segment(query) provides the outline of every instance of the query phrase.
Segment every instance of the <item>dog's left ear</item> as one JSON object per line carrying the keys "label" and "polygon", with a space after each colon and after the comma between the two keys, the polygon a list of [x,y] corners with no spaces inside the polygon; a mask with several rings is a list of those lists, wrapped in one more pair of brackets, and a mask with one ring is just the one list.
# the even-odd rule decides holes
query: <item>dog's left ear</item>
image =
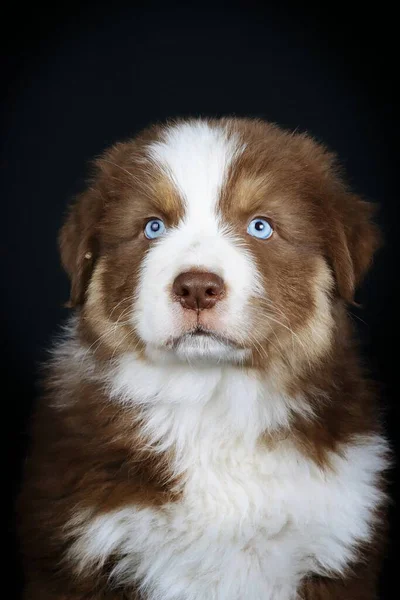
{"label": "dog's left ear", "polygon": [[347,194],[341,208],[333,217],[328,236],[329,253],[337,284],[337,289],[341,297],[349,303],[354,303],[355,290],[359,286],[371,263],[374,254],[381,244],[381,235],[377,227],[372,220],[376,211],[376,206],[368,202],[361,200],[357,195]]}

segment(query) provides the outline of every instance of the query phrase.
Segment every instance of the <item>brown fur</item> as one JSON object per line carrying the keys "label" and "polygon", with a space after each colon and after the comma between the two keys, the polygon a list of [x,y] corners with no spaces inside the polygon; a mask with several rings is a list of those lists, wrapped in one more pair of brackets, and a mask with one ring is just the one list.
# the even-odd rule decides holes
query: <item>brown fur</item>
{"label": "brown fur", "polygon": [[[53,580],[54,593],[59,590],[73,594],[86,593],[104,585],[104,581],[98,575],[71,581],[64,555],[66,546],[64,524],[73,517],[75,508],[95,510],[91,514],[101,514],[133,502],[138,505],[159,505],[175,499],[170,487],[177,482],[169,481],[168,457],[161,455],[156,456],[145,449],[146,442],[136,421],[137,416],[131,411],[117,407],[109,402],[100,388],[94,385],[83,385],[70,392],[78,397],[80,402],[68,408],[55,410],[44,401],[40,405],[34,421],[33,434],[35,442],[34,459],[29,461],[26,468],[25,484],[26,492],[21,501],[20,510],[22,525],[24,529],[24,550],[31,559],[29,567],[35,578],[40,575]],[[50,381],[47,392],[50,401],[56,391]],[[49,538],[42,536],[43,523],[51,534]]]}
{"label": "brown fur", "polygon": [[[306,136],[289,134],[260,121],[224,120],[229,128],[247,142],[248,150],[235,162],[219,203],[224,216],[252,252],[273,302],[254,301],[254,310],[259,326],[251,360],[245,368],[263,370],[278,364],[276,373],[286,373],[281,382],[293,396],[301,392],[316,413],[314,421],[295,416],[292,430],[264,436],[264,443],[273,445],[275,437],[287,436],[322,468],[329,468],[328,454],[356,435],[380,430],[374,394],[361,373],[344,303],[353,302],[355,288],[361,281],[380,239],[371,219],[372,207],[348,191],[341,179],[333,156]],[[108,401],[107,393],[102,386],[75,381],[63,386],[68,364],[51,365],[44,397],[38,409],[33,428],[33,449],[27,465],[24,487],[19,506],[23,549],[27,564],[27,600],[139,600],[136,591],[110,590],[107,583],[108,565],[99,574],[72,576],[64,555],[68,547],[64,527],[76,508],[87,508],[97,514],[130,504],[158,505],[177,499],[176,482],[170,479],[169,457],[146,451],[138,413]],[[94,176],[89,188],[72,207],[59,237],[63,264],[71,279],[70,305],[78,310],[80,342],[91,346],[101,369],[111,358],[127,349],[142,353],[142,341],[126,321],[142,258],[151,243],[142,233],[145,221],[160,215],[169,225],[177,224],[182,215],[182,200],[157,170],[143,172],[141,166],[145,145],[163,133],[157,126],[143,133],[136,140],[116,145],[96,162]],[[303,600],[374,600],[375,569],[360,562],[344,581],[316,578],[305,581],[301,592]],[[304,326],[317,312],[315,285],[328,290],[334,322],[330,351],[316,348],[310,365],[297,345],[295,350],[289,328],[308,346],[309,341]],[[247,222],[257,216],[269,217],[276,231],[267,243],[245,236]],[[371,563],[376,547],[366,548],[363,557]],[[280,322],[273,324],[262,316],[268,315]]]}

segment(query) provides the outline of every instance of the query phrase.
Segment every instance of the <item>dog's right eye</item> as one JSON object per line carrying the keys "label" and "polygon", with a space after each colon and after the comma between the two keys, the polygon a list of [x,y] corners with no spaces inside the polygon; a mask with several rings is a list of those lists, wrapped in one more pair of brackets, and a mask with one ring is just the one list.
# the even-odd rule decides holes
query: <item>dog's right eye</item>
{"label": "dog's right eye", "polygon": [[164,234],[166,230],[166,227],[161,219],[151,219],[146,225],[144,231],[145,236],[149,239],[154,239]]}

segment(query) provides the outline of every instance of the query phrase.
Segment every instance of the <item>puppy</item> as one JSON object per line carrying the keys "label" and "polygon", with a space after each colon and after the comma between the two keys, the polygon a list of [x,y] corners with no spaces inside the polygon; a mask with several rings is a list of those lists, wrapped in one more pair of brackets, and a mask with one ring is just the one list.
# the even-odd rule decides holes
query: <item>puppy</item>
{"label": "puppy", "polygon": [[306,135],[289,133],[257,119],[183,120],[150,128],[130,142],[117,144],[97,160],[89,188],[73,204],[60,235],[61,260],[71,280],[70,306],[75,310],[48,366],[44,393],[34,420],[32,445],[19,505],[22,547],[26,565],[26,600],[370,600],[376,598],[384,525],[385,492],[383,480],[388,458],[375,398],[361,372],[346,311],[378,245],[379,235],[371,220],[372,207],[351,192],[340,177],[334,156]]}

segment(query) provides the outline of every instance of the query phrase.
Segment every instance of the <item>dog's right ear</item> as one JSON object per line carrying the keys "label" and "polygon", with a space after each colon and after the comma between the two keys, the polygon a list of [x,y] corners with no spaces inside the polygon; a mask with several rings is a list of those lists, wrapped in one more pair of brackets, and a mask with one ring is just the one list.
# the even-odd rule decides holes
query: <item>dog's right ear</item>
{"label": "dog's right ear", "polygon": [[96,228],[99,218],[101,204],[95,189],[91,189],[79,196],[69,209],[66,220],[59,234],[59,245],[62,264],[70,279],[71,284],[70,299],[66,306],[74,308],[84,304],[85,295],[98,254],[98,245]]}
{"label": "dog's right ear", "polygon": [[[102,156],[93,161],[88,189],[77,197],[67,213],[65,222],[59,234],[59,245],[62,264],[70,278],[71,284],[70,299],[66,306],[73,308],[81,306],[84,302],[86,293],[100,250],[99,235],[99,227],[102,215],[107,202],[115,198],[115,182],[120,183],[123,176],[128,174],[127,187],[131,187],[132,174],[128,172],[129,166],[123,166],[125,161],[132,156],[132,142],[121,142],[106,150]],[[109,182],[114,182],[110,187]]]}

